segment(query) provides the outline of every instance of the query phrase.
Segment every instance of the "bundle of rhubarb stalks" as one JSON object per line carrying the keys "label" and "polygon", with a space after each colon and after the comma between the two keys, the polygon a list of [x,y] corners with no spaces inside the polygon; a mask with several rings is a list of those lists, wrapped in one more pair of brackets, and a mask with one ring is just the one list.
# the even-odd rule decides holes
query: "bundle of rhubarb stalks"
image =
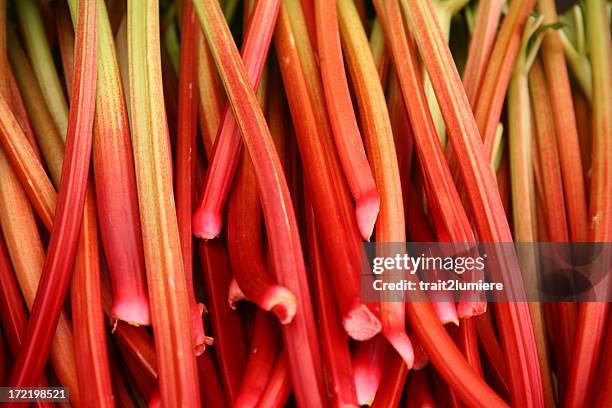
{"label": "bundle of rhubarb stalks", "polygon": [[[612,333],[608,302],[546,302],[406,301],[363,299],[361,277],[364,242],[524,242],[612,242],[612,106],[610,1],[557,2],[549,0],[0,0],[0,387],[66,387],[74,407],[342,407],[368,405],[379,407],[612,407]],[[528,279],[512,253],[498,259],[504,279]]]}

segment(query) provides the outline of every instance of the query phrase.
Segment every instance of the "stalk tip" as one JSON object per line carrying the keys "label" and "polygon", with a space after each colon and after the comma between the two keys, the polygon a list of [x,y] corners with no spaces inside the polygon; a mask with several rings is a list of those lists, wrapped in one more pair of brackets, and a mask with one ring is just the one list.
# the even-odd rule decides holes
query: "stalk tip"
{"label": "stalk tip", "polygon": [[459,318],[466,318],[480,315],[486,312],[487,308],[487,303],[482,301],[478,302],[469,301],[471,302],[466,302],[460,301],[457,307],[457,313]]}
{"label": "stalk tip", "polygon": [[439,320],[442,325],[446,325],[448,323],[453,323],[457,326],[459,326],[459,319],[455,305],[455,303],[450,301],[443,302],[431,302],[432,306]]}
{"label": "stalk tip", "polygon": [[235,310],[238,302],[247,300],[247,297],[239,286],[235,278],[233,278],[229,286],[228,301],[231,309]]}
{"label": "stalk tip", "polygon": [[380,208],[380,200],[377,192],[375,189],[373,192],[365,196],[359,198],[356,202],[356,217],[359,230],[361,235],[364,240],[369,241],[373,231]]}
{"label": "stalk tip", "polygon": [[210,344],[210,338],[205,335],[203,323],[202,318],[202,313],[204,312],[204,308],[202,304],[197,304],[197,303],[191,306],[192,324],[192,333],[195,352],[196,356],[201,355],[205,350],[207,344]]}
{"label": "stalk tip", "polygon": [[290,324],[295,315],[297,307],[297,301],[295,295],[288,289],[282,286],[273,286],[268,292],[266,296],[267,300],[263,306],[265,310],[273,312],[278,318],[281,324]]}
{"label": "stalk tip", "polygon": [[193,234],[205,240],[213,239],[220,235],[222,226],[222,222],[221,218],[218,214],[214,214],[206,210],[207,209],[197,208],[193,217],[192,226]]}
{"label": "stalk tip", "polygon": [[149,306],[147,302],[142,302],[135,298],[129,298],[118,301],[114,301],[111,310],[111,321],[120,320],[134,326],[147,326],[151,325],[151,316]]}
{"label": "stalk tip", "polygon": [[359,303],[343,318],[343,324],[344,328],[351,338],[360,341],[364,341],[373,337],[381,331],[381,323],[365,304]]}
{"label": "stalk tip", "polygon": [[400,354],[401,357],[404,361],[409,369],[413,368],[415,359],[414,350],[411,340],[405,332],[393,332],[391,333],[385,333],[385,337],[396,351]]}

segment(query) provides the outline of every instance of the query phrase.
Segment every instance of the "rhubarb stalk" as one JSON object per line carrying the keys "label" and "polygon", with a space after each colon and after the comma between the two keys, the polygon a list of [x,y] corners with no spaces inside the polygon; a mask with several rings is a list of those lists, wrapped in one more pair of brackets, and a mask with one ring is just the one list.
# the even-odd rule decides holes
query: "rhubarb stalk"
{"label": "rhubarb stalk", "polygon": [[43,94],[35,77],[29,61],[21,45],[18,40],[14,31],[9,30],[8,36],[9,52],[10,61],[13,68],[18,86],[22,94],[27,112],[31,120],[40,149],[47,165],[50,177],[56,187],[58,187],[60,182],[63,156],[64,156],[64,145],[59,131],[44,100]]}
{"label": "rhubarb stalk", "polygon": [[[541,40],[537,32],[542,23],[542,17],[536,18],[530,17],[525,26],[522,42],[509,83],[508,94],[509,152],[511,176],[512,202],[514,226],[514,241],[520,243],[532,243],[537,241],[537,218],[532,147],[534,137],[532,111],[529,96],[528,73],[537,54]],[[547,406],[554,405],[554,397],[542,308],[539,302],[530,302],[529,307],[533,324],[540,365],[545,402]],[[536,278],[538,269],[536,249],[528,244],[523,244],[518,247],[521,271],[530,294],[537,286]]]}
{"label": "rhubarb stalk", "polygon": [[[131,125],[142,233],[152,320],[158,359],[160,395],[164,406],[198,406],[200,401],[197,372],[192,334],[188,290],[186,284],[176,212],[172,195],[172,176],[168,131],[161,87],[161,62],[159,32],[159,7],[157,1],[143,2],[133,0],[128,2],[128,29]],[[185,328],[189,328],[189,336],[184,335]]]}
{"label": "rhubarb stalk", "polygon": [[[574,242],[587,241],[589,227],[587,218],[588,214],[578,135],[568,73],[559,32],[554,30],[545,35],[542,44],[542,59],[549,89],[551,106],[554,119],[555,130],[562,173],[570,239]],[[544,15],[544,24],[552,24],[557,22],[558,18],[553,0],[538,0],[538,9]]]}
{"label": "rhubarb stalk", "polygon": [[[18,352],[27,323],[27,317],[20,290],[12,268],[7,249],[1,236],[0,237],[0,320],[4,334],[4,337],[8,343],[8,348],[14,355]],[[50,408],[54,406],[51,402],[39,402],[36,407],[43,408]],[[2,370],[8,371],[9,365],[7,360],[1,361],[3,356],[0,356],[0,361],[4,365]],[[47,387],[48,383],[44,375],[38,386]],[[0,379],[0,384],[5,385],[5,380]],[[4,346],[2,341],[0,341],[0,347]],[[0,354],[4,353],[4,350],[0,350]],[[74,402],[78,402],[78,399],[73,399]]]}
{"label": "rhubarb stalk", "polygon": [[[350,95],[344,67],[335,2],[323,0],[315,0],[316,35],[320,61],[321,76],[325,99],[335,143],[343,170],[355,201],[357,223],[364,240],[369,240],[373,230],[380,207],[380,200],[372,172],[365,153]],[[357,21],[360,27],[362,21]]]}
{"label": "rhubarb stalk", "polygon": [[80,404],[85,407],[114,407],[114,401],[106,339],[106,327],[102,303],[101,286],[101,273],[98,237],[98,225],[96,218],[93,190],[88,188],[85,199],[87,203],[84,210],[78,251],[75,262],[75,268],[71,287],[72,311],[77,369],[81,399]]}
{"label": "rhubarb stalk", "polygon": [[267,385],[258,403],[257,408],[281,408],[285,406],[291,393],[291,384],[289,376],[289,370],[286,359],[286,355],[283,351],[278,357]]}
{"label": "rhubarb stalk", "polygon": [[[204,191],[193,219],[193,231],[196,236],[207,239],[215,238],[220,233],[222,225],[222,212],[227,199],[237,164],[242,144],[240,140],[240,128],[229,106],[226,106],[218,131],[209,164]],[[253,89],[257,89],[262,75],[280,4],[280,0],[258,2],[252,16],[242,49],[242,57],[244,64],[248,69],[248,78]]]}
{"label": "rhubarb stalk", "polygon": [[194,289],[193,268],[193,238],[191,226],[194,199],[195,195],[193,191],[193,172],[197,149],[196,139],[198,99],[196,89],[196,73],[197,62],[196,57],[198,33],[198,24],[192,2],[188,0],[183,3],[182,16],[180,56],[179,83],[178,120],[176,147],[175,190],[177,219],[181,244],[183,262],[191,312],[193,339],[197,355],[201,354],[205,347],[205,336],[202,317],[203,305],[197,303]]}
{"label": "rhubarb stalk", "polygon": [[[352,353],[352,365],[354,374],[357,397],[359,405],[371,405],[379,387],[386,355],[389,349],[389,345],[382,335],[379,335],[367,341],[357,343]],[[404,361],[399,357],[398,360]]]}
{"label": "rhubarb stalk", "polygon": [[504,0],[490,0],[477,3],[478,7],[475,26],[470,42],[467,60],[463,76],[463,83],[471,106],[475,106],[477,94],[493,47]]}
{"label": "rhubarb stalk", "polygon": [[[297,308],[295,295],[285,287],[279,284],[270,276],[266,259],[261,208],[258,192],[257,179],[248,153],[244,150],[229,201],[227,232],[228,249],[232,266],[232,270],[236,283],[234,288],[239,288],[241,293],[264,310],[274,312],[282,324],[290,323],[294,316]],[[286,136],[277,132],[272,126],[275,122],[269,120],[271,135],[274,140],[278,154],[284,164],[285,153],[281,144]],[[267,69],[257,92],[261,107],[266,110],[265,102],[270,99],[267,95]],[[230,303],[238,299],[238,292],[234,291],[230,298]],[[278,91],[275,96],[280,97]]]}
{"label": "rhubarb stalk", "polygon": [[244,372],[247,353],[245,334],[240,317],[237,311],[231,309],[227,301],[227,294],[231,278],[231,272],[226,247],[221,239],[209,242],[199,242],[198,251],[201,259],[206,291],[206,296],[210,310],[209,316],[212,328],[212,332],[216,341],[215,350],[223,385],[228,401],[233,402],[237,395],[241,379]]}
{"label": "rhubarb stalk", "polygon": [[46,35],[44,25],[39,7],[34,0],[19,1],[14,4],[28,53],[33,65],[35,74],[42,89],[45,100],[49,108],[55,123],[62,135],[66,135],[68,123],[67,119],[68,115],[68,108],[62,87],[56,70],[48,41]]}
{"label": "rhubarb stalk", "polygon": [[[365,136],[366,148],[372,164],[380,196],[381,208],[375,231],[377,243],[381,243],[381,251],[384,243],[397,242],[405,242],[406,238],[401,183],[391,124],[384,94],[380,81],[376,81],[378,74],[360,18],[354,3],[347,1],[339,1],[338,6],[341,32],[351,76],[354,86]],[[390,299],[383,295],[381,303],[381,320],[384,335],[403,358],[410,369],[414,362],[414,350],[405,330],[405,309],[402,301]]]}
{"label": "rhubarb stalk", "polygon": [[16,358],[16,364],[11,375],[11,384],[15,386],[26,386],[35,384],[40,376],[49,353],[50,343],[58,321],[67,289],[77,247],[90,162],[93,121],[95,105],[95,95],[97,48],[97,9],[95,1],[82,2],[82,11],[78,22],[75,61],[76,66],[73,87],[73,93],[68,126],[66,151],[52,233],[37,294],[22,347]]}
{"label": "rhubarb stalk", "polygon": [[321,341],[322,354],[328,389],[334,390],[331,400],[332,405],[338,407],[356,407],[358,404],[353,372],[348,344],[348,335],[341,325],[341,321],[330,283],[327,278],[327,270],[314,218],[312,208],[307,201],[307,211],[310,212],[306,216],[309,254],[310,258],[310,269],[316,301],[316,310],[319,322]]}
{"label": "rhubarb stalk", "polygon": [[[536,143],[539,166],[534,168],[539,169],[541,182],[537,184],[541,187],[539,206],[542,208],[546,220],[547,236],[551,242],[569,242],[568,226],[563,189],[563,183],[553,115],[550,100],[551,96],[548,91],[547,82],[541,61],[537,58],[529,73],[529,85],[536,129]],[[555,356],[559,385],[560,395],[564,395],[566,388],[569,371],[569,362],[574,349],[573,348],[577,308],[575,304],[568,302],[559,302],[554,305],[557,314],[556,322],[561,333],[567,333],[567,335],[555,337],[555,342],[558,346],[558,352]],[[537,232],[542,235],[542,230]]]}
{"label": "rhubarb stalk", "polygon": [[235,408],[255,408],[271,376],[275,361],[281,347],[280,332],[272,316],[262,310],[258,310],[255,317],[254,329],[247,362],[244,373],[234,404]]}

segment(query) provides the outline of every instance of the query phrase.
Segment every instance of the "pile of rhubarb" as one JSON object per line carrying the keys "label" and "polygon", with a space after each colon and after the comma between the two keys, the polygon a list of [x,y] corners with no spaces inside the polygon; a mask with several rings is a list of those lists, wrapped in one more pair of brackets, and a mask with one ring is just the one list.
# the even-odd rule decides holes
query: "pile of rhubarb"
{"label": "pile of rhubarb", "polygon": [[[483,0],[0,0],[0,387],[68,387],[72,407],[356,407],[612,407],[612,328],[608,303],[478,302],[469,300],[397,301],[382,293],[379,301],[364,300],[361,278],[364,243],[431,242],[612,242],[612,54],[609,1]],[[503,279],[529,279],[530,265],[509,253],[497,258]]]}

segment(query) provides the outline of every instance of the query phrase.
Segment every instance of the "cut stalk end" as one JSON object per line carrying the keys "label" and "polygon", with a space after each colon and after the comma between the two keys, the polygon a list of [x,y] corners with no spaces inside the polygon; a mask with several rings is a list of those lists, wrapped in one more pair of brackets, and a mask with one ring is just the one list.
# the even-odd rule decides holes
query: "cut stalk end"
{"label": "cut stalk end", "polygon": [[211,345],[211,338],[205,335],[202,319],[202,315],[205,310],[204,305],[199,303],[192,303],[191,308],[192,328],[192,332],[194,345],[194,349],[197,356],[203,354],[206,348],[206,345]]}
{"label": "cut stalk end", "polygon": [[405,332],[395,332],[393,333],[385,333],[386,338],[404,361],[409,369],[413,368],[415,360],[415,354],[413,346],[411,340]]}
{"label": "cut stalk end", "polygon": [[381,331],[381,323],[365,304],[359,303],[346,314],[343,320],[343,326],[344,328],[351,338],[360,341],[364,341],[371,338]]}
{"label": "cut stalk end", "polygon": [[449,323],[453,323],[457,326],[459,326],[459,317],[454,302],[432,302],[431,304],[441,324],[445,325]]}
{"label": "cut stalk end", "polygon": [[373,231],[378,215],[380,208],[380,200],[377,192],[374,190],[372,193],[360,198],[356,201],[356,214],[357,224],[361,235],[364,240],[369,241]]}
{"label": "cut stalk end", "polygon": [[459,302],[457,307],[457,311],[458,317],[462,319],[480,315],[485,313],[487,309],[487,302]]}
{"label": "cut stalk end", "polygon": [[247,297],[237,283],[236,279],[232,279],[229,287],[228,296],[228,302],[231,309],[235,310],[239,302],[247,300]]}
{"label": "cut stalk end", "polygon": [[278,318],[281,324],[290,324],[295,315],[297,307],[297,301],[294,294],[286,288],[282,286],[275,286],[270,289],[266,295],[267,301],[262,306],[265,310],[273,312]]}
{"label": "cut stalk end", "polygon": [[220,234],[222,226],[222,221],[220,216],[205,209],[198,208],[193,216],[192,229],[194,235],[205,240],[214,239]]}
{"label": "cut stalk end", "polygon": [[149,326],[151,323],[151,317],[148,302],[144,303],[139,299],[134,298],[134,299],[127,298],[120,301],[114,301],[111,311],[111,321],[120,320],[134,326]]}

